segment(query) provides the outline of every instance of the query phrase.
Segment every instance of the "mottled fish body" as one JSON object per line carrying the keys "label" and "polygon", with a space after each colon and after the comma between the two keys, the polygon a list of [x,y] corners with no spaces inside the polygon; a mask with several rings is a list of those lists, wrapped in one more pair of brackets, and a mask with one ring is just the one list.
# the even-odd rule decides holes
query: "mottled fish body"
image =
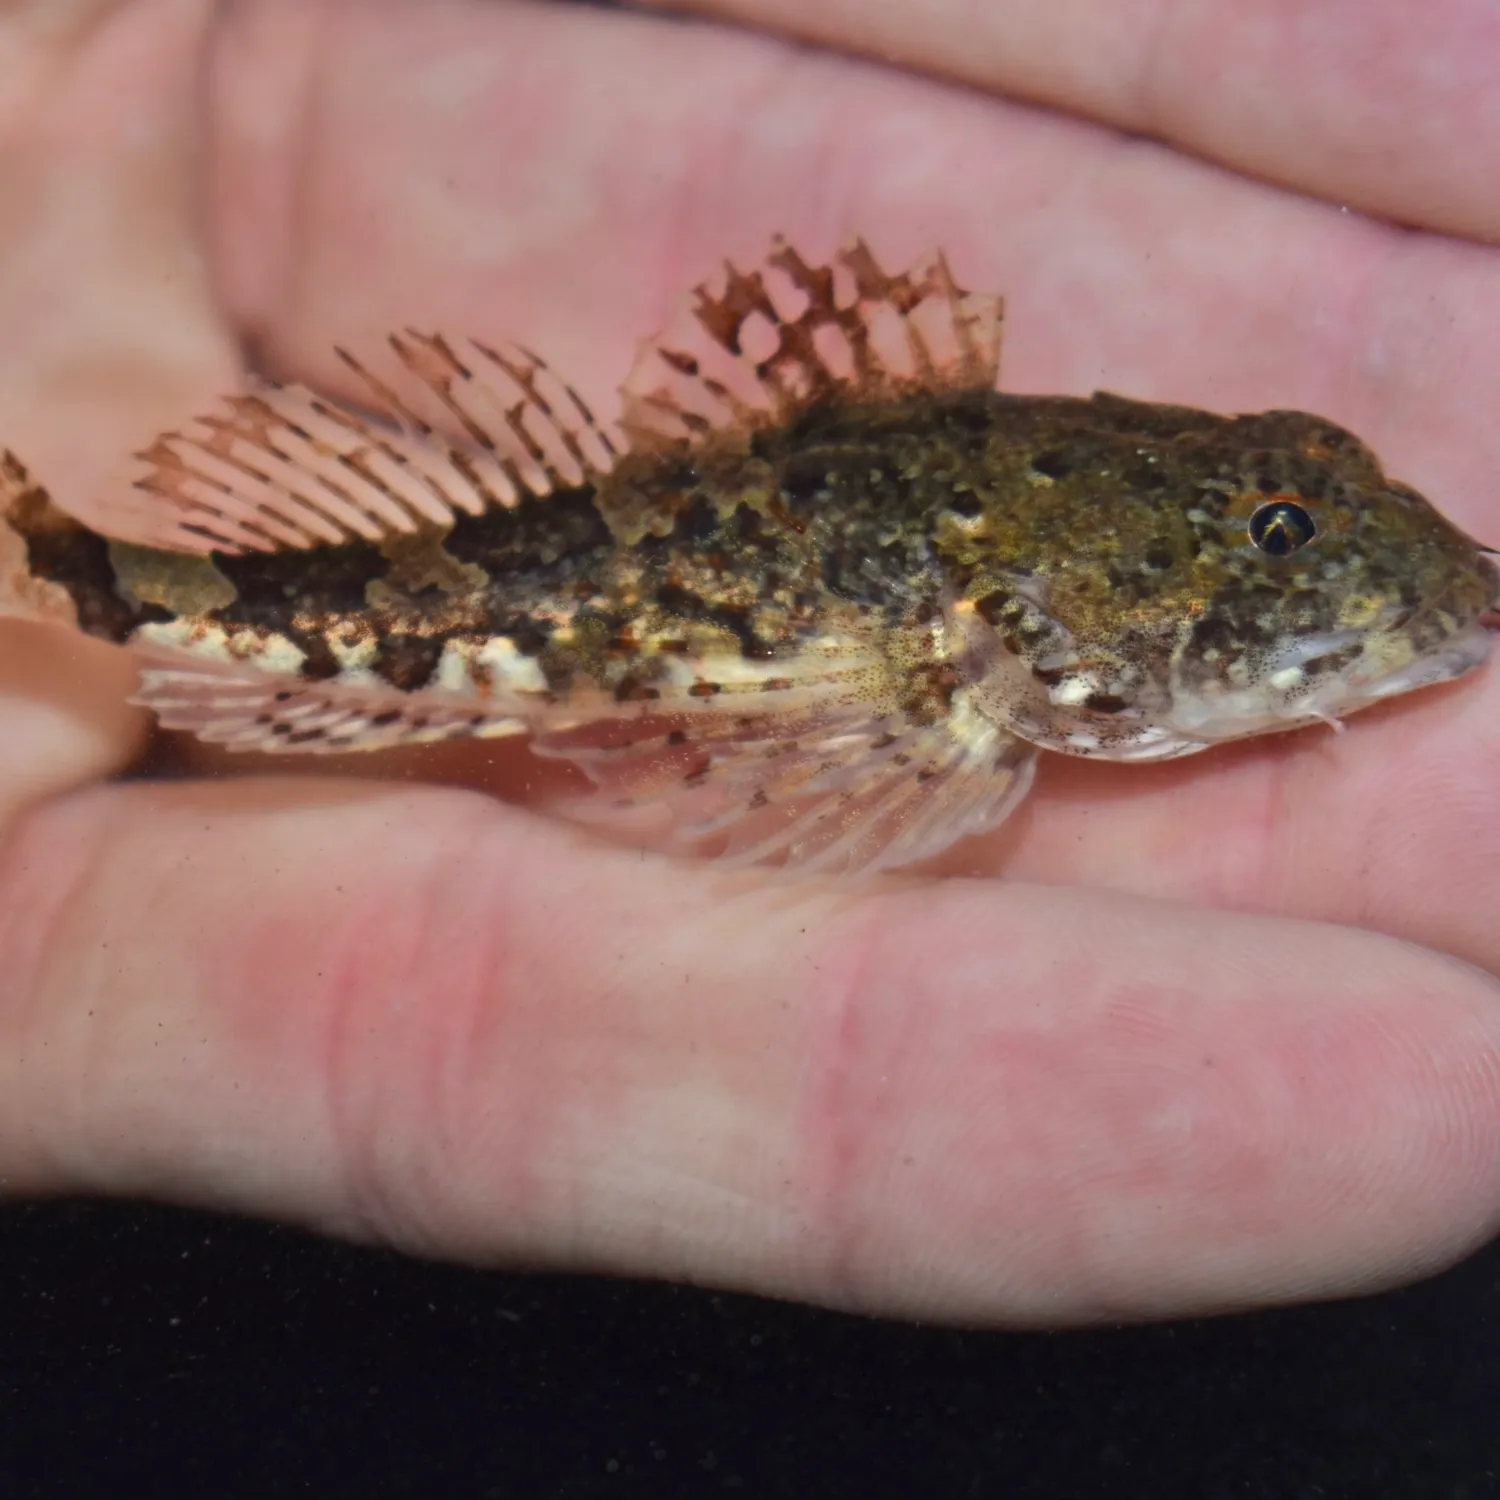
{"label": "mottled fish body", "polygon": [[651,348],[624,387],[621,424],[608,429],[530,352],[410,333],[393,336],[382,368],[347,357],[380,421],[296,387],[266,385],[151,449],[140,493],[108,519],[113,540],[68,518],[7,459],[8,520],[26,555],[4,588],[14,610],[69,622],[141,654],[143,703],[165,724],[241,750],[353,751],[448,738],[529,733],[539,751],[578,762],[597,785],[592,811],[664,803],[687,847],[838,871],[903,865],[999,823],[1025,794],[1039,750],[1138,761],[1190,754],[1219,741],[1340,718],[1368,703],[1461,674],[1487,657],[1498,575],[1486,555],[1340,427],[1297,411],[1233,417],[1118,398],[1019,397],[997,391],[1002,303],[958,289],[941,257],[889,277],[861,244],[823,268],[779,244],[763,267],[699,294],[690,329]]}

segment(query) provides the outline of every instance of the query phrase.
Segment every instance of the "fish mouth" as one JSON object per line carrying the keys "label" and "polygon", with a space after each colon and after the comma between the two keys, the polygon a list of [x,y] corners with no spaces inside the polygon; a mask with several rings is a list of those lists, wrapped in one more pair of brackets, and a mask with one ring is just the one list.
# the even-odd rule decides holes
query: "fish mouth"
{"label": "fish mouth", "polygon": [[[1489,563],[1488,566],[1495,575],[1496,588],[1493,596],[1488,604],[1478,612],[1477,623],[1485,629],[1492,631],[1500,630],[1500,569]],[[1491,549],[1481,549],[1487,551]]]}
{"label": "fish mouth", "polygon": [[[1490,574],[1495,586],[1493,595],[1489,603],[1478,614],[1477,623],[1487,630],[1493,631],[1500,630],[1500,567],[1486,561],[1484,566]],[[1477,544],[1479,552],[1493,556],[1500,556],[1500,550]]]}

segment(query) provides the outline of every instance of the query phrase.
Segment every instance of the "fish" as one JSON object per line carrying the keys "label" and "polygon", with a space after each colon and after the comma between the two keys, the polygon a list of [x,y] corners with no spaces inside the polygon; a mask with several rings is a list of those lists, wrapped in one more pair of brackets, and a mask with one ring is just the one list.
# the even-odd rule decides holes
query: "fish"
{"label": "fish", "polygon": [[999,389],[1004,300],[959,287],[942,252],[889,274],[862,240],[819,263],[778,238],[760,263],[699,286],[680,324],[644,345],[609,423],[529,348],[404,328],[366,359],[339,349],[359,401],[263,379],[143,452],[144,476],[89,528],[60,508],[11,454],[0,469],[0,609],[77,628],[132,650],[142,668],[138,701],[164,726],[234,750],[278,755],[362,751],[450,739],[528,735],[534,752],[578,766],[592,789],[559,810],[607,829],[642,807],[662,810],[679,852],[836,875],[899,869],[1001,825],[1025,797],[1044,753],[1143,763],[1195,754],[1227,741],[1342,720],[1363,707],[1471,672],[1489,657],[1500,579],[1490,556],[1341,426],[1298,410],[1229,415],[1113,394],[1028,396]]}

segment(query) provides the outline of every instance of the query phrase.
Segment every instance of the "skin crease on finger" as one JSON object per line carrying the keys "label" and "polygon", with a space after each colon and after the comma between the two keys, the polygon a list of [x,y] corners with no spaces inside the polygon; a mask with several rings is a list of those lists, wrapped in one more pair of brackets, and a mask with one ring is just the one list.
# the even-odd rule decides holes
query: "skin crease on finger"
{"label": "skin crease on finger", "polygon": [[265,781],[245,787],[131,787],[80,792],[29,814],[0,861],[0,938],[9,957],[0,1128],[11,1182],[175,1197],[274,1212],[428,1253],[648,1271],[904,1313],[1053,1323],[1208,1308],[1366,1288],[1435,1267],[1489,1233],[1500,1196],[1500,1015],[1492,982],[1447,960],[1365,933],[1015,884],[898,885],[871,899],[669,867],[644,883],[636,856],[576,850],[543,822],[460,795]]}
{"label": "skin crease on finger", "polygon": [[[275,1213],[436,1253],[674,1274],[859,1305],[978,1320],[1055,1320],[1199,1309],[1364,1288],[1436,1268],[1489,1233],[1500,1196],[1500,1018],[1489,979],[1369,933],[1023,884],[894,882],[866,898],[612,853],[560,827],[468,796],[290,780],[80,791],[34,808],[0,852],[0,912],[10,972],[0,1013],[0,1160],[13,1187],[139,1192]],[[1095,383],[1226,406],[1305,404],[1378,434],[1395,467],[1478,525],[1500,438],[1452,393],[1493,387],[1500,351],[1473,334],[1500,302],[1492,258],[1476,248],[1399,235],[1105,133],[887,72],[740,36],[581,11],[488,4],[270,4],[229,11],[212,50],[211,231],[218,288],[238,325],[281,373],[327,375],[329,345],[412,319],[534,341],[603,405],[636,340],[720,254],[754,255],[779,228],[823,250],[863,228],[897,259],[941,241],[966,277],[1012,294],[1011,387],[1085,390]],[[1452,745],[1431,791],[1432,735],[1494,721],[1494,690],[1480,681],[1350,730],[1142,784],[1153,814],[1065,767],[1016,832],[1017,869],[1067,879],[1071,845],[1091,880],[1170,887],[1179,843],[1205,860],[1204,809],[1229,792],[1275,810],[1266,764],[1291,765],[1306,804],[1354,830],[1342,869],[1326,831],[1272,826],[1294,846],[1282,871],[1247,818],[1238,868],[1263,872],[1252,890],[1221,870],[1209,898],[1313,917],[1352,899],[1359,920],[1473,952],[1490,920],[1482,896],[1450,885],[1444,863],[1479,807]],[[1371,834],[1369,805],[1315,801],[1352,780],[1455,822],[1408,858],[1416,821]],[[82,430],[65,385],[24,426],[54,465]],[[179,286],[183,338],[206,351],[181,388],[211,374],[220,338],[190,277]],[[1364,879],[1384,837],[1421,897],[1404,905]],[[24,305],[27,273],[10,264],[2,304]],[[134,15],[188,18],[188,6],[137,0]],[[102,732],[113,755],[136,731],[124,720]]]}

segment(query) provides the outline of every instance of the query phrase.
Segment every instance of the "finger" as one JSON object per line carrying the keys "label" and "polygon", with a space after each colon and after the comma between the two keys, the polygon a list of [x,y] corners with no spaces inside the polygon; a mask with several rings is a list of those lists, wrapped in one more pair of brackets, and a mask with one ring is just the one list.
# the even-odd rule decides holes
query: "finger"
{"label": "finger", "polygon": [[64,6],[29,0],[7,8],[0,27],[10,106],[0,118],[0,172],[6,184],[7,230],[0,259],[0,325],[5,331],[5,359],[0,368],[0,433],[65,505],[87,515],[92,498],[133,478],[132,450],[234,382],[239,364],[233,338],[216,309],[210,273],[198,238],[201,56],[214,9],[211,0],[80,0]]}
{"label": "finger", "polygon": [[1493,112],[1493,59],[1500,42],[1500,22],[1490,8],[1449,0],[1416,8],[1396,0],[1346,0],[1313,6],[1286,0],[1246,7],[1231,0],[1165,8],[1148,0],[1122,5],[1110,0],[1019,0],[979,7],[956,0],[870,4],[852,0],[810,7],[794,0],[655,0],[660,9],[695,11],[783,31],[1099,119],[1123,130],[1150,134],[1255,175],[1399,221],[1480,239],[1500,233],[1500,210],[1491,187],[1500,166]]}
{"label": "finger", "polygon": [[123,788],[76,795],[30,813],[0,861],[0,918],[9,965],[0,1016],[0,1172],[14,1188],[136,1192],[276,1214],[430,1253],[664,1274],[868,1308],[969,1320],[1050,1322],[1179,1312],[1365,1289],[1435,1269],[1489,1233],[1500,1205],[1500,1011],[1494,986],[1464,968],[1389,941],[1345,931],[1009,884],[918,887],[867,900],[602,855],[555,828],[458,795],[247,783],[231,788]]}

